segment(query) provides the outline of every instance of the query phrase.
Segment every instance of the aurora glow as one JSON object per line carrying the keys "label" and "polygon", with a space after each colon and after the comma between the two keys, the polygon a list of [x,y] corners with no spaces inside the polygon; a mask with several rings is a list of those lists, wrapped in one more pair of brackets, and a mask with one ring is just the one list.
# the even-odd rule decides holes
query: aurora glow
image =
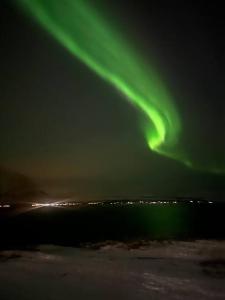
{"label": "aurora glow", "polygon": [[[145,115],[143,118],[146,122],[146,116],[148,121],[145,126],[145,134],[149,147],[154,151],[163,155],[180,161],[189,167],[204,168],[194,166],[197,164],[192,162],[178,144],[181,131],[181,122],[173,100],[159,76],[152,66],[144,61],[141,55],[138,55],[119,33],[115,31],[100,13],[91,6],[91,1],[78,0],[74,1],[68,0],[17,0],[22,7],[28,14],[33,17],[55,38],[68,50],[97,74],[112,85],[124,95],[127,100],[141,110]],[[215,172],[220,171],[215,169]]]}

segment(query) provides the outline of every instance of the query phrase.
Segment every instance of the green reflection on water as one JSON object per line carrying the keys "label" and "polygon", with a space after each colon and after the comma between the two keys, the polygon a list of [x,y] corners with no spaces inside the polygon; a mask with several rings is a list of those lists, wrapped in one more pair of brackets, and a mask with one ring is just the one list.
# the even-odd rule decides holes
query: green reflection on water
{"label": "green reflection on water", "polygon": [[187,235],[191,229],[190,226],[191,215],[189,207],[185,205],[171,205],[167,204],[169,205],[146,206],[146,209],[142,209],[139,213],[140,221],[142,226],[145,233],[149,235],[153,238],[177,238],[182,237]]}

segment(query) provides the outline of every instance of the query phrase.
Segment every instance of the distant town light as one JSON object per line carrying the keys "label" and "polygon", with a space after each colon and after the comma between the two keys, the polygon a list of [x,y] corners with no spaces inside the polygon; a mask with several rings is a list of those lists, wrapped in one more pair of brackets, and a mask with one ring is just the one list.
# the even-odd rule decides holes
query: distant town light
{"label": "distant town light", "polygon": [[6,204],[0,204],[0,208],[10,208],[11,206],[12,205]]}

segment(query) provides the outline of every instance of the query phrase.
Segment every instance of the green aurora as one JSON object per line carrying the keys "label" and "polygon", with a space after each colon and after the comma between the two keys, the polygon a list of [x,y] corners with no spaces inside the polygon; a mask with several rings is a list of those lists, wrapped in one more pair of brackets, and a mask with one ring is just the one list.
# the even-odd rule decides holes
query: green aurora
{"label": "green aurora", "polygon": [[143,60],[142,56],[137,54],[125,40],[122,35],[115,30],[100,14],[97,10],[92,7],[89,1],[79,0],[74,1],[70,0],[17,0],[23,9],[28,15],[33,17],[55,38],[72,54],[85,64],[97,74],[112,85],[123,94],[129,103],[133,104],[143,113],[142,118],[145,122],[144,131],[147,142],[151,150],[163,155],[179,161],[190,167],[204,171],[219,173],[225,172],[215,167],[206,167],[199,166],[198,162],[193,162],[185,152],[180,145],[180,139],[182,128],[180,118],[170,94],[154,68]]}

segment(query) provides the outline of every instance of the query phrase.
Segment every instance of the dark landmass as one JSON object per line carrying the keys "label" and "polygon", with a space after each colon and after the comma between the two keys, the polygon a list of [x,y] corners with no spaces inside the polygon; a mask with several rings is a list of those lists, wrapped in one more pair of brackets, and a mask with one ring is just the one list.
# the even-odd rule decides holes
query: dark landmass
{"label": "dark landmass", "polygon": [[0,166],[0,204],[3,203],[18,204],[25,205],[25,203],[35,201],[35,199],[40,199],[48,196],[47,194],[39,188],[35,181],[27,176]]}

